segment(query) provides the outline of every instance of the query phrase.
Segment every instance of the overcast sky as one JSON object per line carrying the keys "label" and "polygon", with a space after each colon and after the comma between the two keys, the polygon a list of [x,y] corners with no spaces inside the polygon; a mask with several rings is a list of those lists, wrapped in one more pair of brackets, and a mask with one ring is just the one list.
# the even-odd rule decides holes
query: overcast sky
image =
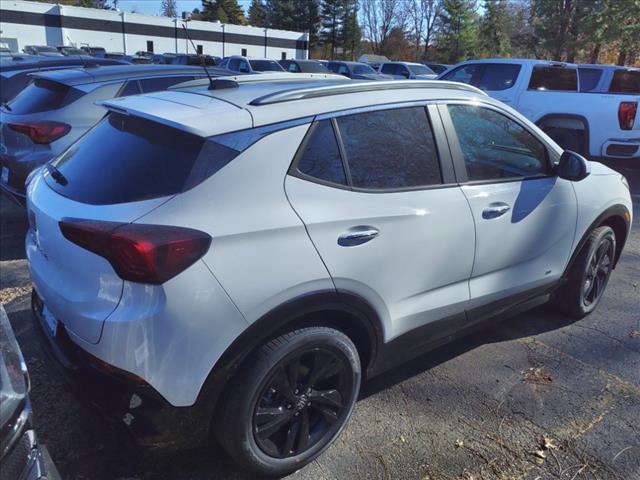
{"label": "overcast sky", "polygon": [[[151,15],[158,15],[160,11],[162,0],[118,0],[118,10],[126,12],[131,12],[134,8],[139,13]],[[191,11],[195,8],[201,8],[202,4],[201,0],[177,0],[177,9],[179,17],[182,11]],[[246,11],[251,3],[251,0],[238,0],[238,2]]]}

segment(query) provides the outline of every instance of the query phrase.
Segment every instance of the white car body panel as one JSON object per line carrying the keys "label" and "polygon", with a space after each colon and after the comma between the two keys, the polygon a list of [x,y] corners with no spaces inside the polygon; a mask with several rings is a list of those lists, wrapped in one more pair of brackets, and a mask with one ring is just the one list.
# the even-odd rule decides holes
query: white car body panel
{"label": "white car body panel", "polygon": [[[374,304],[383,303],[382,317],[389,320],[383,325],[386,341],[427,323],[463,312],[469,299],[468,280],[471,272],[475,239],[473,222],[467,202],[459,187],[441,188],[400,192],[370,193],[337,189],[289,176],[286,181],[287,194],[293,206],[305,223],[312,239],[333,278],[337,288],[357,293]],[[379,230],[379,235],[363,245],[348,247],[338,245],[338,236],[358,226],[370,226]]]}

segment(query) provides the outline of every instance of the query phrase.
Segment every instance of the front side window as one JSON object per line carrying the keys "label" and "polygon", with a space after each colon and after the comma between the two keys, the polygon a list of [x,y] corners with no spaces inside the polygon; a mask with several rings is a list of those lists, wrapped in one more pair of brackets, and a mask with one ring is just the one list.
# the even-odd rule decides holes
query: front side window
{"label": "front side window", "polygon": [[388,74],[392,75],[395,74],[395,65],[393,64],[385,64],[382,66],[381,73]]}
{"label": "front side window", "polygon": [[433,134],[425,107],[409,107],[404,108],[376,111],[339,117],[337,122],[342,140],[353,187],[367,189],[396,189],[413,188],[441,184],[442,178]]}
{"label": "front side window", "polygon": [[468,64],[460,67],[452,71],[445,75],[442,79],[445,80],[459,82],[473,85],[477,85],[481,77],[482,71],[482,65],[478,64]]}
{"label": "front side window", "polygon": [[552,66],[534,66],[528,88],[529,90],[552,91],[578,91],[577,69]]}
{"label": "front side window", "polygon": [[330,120],[323,120],[313,126],[309,138],[305,144],[297,166],[298,170],[304,174],[323,181],[342,185],[346,185],[347,182],[340,153],[333,128]]}
{"label": "front side window", "polygon": [[463,155],[469,181],[505,180],[541,176],[546,175],[547,167],[547,155],[545,146],[525,128],[508,117],[488,108],[464,105],[449,105],[448,109],[455,128]]}

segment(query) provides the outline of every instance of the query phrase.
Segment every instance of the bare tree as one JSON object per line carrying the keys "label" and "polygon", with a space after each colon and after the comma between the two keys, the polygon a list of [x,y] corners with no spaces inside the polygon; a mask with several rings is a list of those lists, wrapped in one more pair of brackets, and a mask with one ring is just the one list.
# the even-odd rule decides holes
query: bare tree
{"label": "bare tree", "polygon": [[391,31],[394,27],[398,25],[398,17],[400,10],[401,0],[361,0],[362,24],[364,37],[372,43],[374,48],[375,53],[379,53],[383,50],[383,46]]}

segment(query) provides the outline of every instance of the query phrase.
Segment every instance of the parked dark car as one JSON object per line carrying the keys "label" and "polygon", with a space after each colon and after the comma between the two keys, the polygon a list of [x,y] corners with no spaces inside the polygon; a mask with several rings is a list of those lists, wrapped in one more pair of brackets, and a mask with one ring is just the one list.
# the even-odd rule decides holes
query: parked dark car
{"label": "parked dark car", "polygon": [[41,57],[25,55],[24,57],[15,56],[10,59],[0,61],[0,103],[5,103],[15,97],[20,91],[26,87],[31,80],[31,75],[39,72],[51,70],[59,70],[72,68],[85,67],[90,68],[104,66],[126,65],[127,62],[109,59],[100,59],[86,56],[52,57]]}
{"label": "parked dark car", "polygon": [[309,60],[285,59],[278,62],[286,71],[294,73],[331,73],[327,67],[320,62],[316,60]]}
{"label": "parked dark car", "polygon": [[[126,65],[106,68],[80,68],[38,73],[34,75],[34,81],[14,98],[0,108],[0,132],[3,148],[0,152],[0,189],[19,204],[23,202],[27,177],[32,171],[63,151],[105,115],[104,109],[97,103],[113,98],[164,90],[176,84],[206,77],[203,67],[152,65]],[[227,71],[208,70],[212,76],[229,75]]]}
{"label": "parked dark car", "polygon": [[209,55],[189,54],[178,54],[171,57],[171,64],[176,65],[202,65],[203,59],[206,66],[214,66],[219,63],[216,59],[220,57],[213,57]]}
{"label": "parked dark car", "polygon": [[428,67],[434,72],[439,75],[452,66],[450,65],[442,64],[427,62],[421,62]]}
{"label": "parked dark car", "polygon": [[346,77],[353,79],[374,80],[392,80],[393,77],[376,72],[371,66],[360,62],[340,61],[329,61],[328,68],[331,72],[346,76]]}
{"label": "parked dark car", "polygon": [[62,54],[58,51],[56,47],[54,47],[43,45],[28,45],[23,48],[23,52],[29,54],[33,55],[50,56],[62,56]]}
{"label": "parked dark car", "polygon": [[59,480],[59,475],[45,447],[39,443],[34,429],[31,405],[29,399],[29,390],[30,384],[25,362],[4,308],[0,305],[0,465],[0,480]]}

